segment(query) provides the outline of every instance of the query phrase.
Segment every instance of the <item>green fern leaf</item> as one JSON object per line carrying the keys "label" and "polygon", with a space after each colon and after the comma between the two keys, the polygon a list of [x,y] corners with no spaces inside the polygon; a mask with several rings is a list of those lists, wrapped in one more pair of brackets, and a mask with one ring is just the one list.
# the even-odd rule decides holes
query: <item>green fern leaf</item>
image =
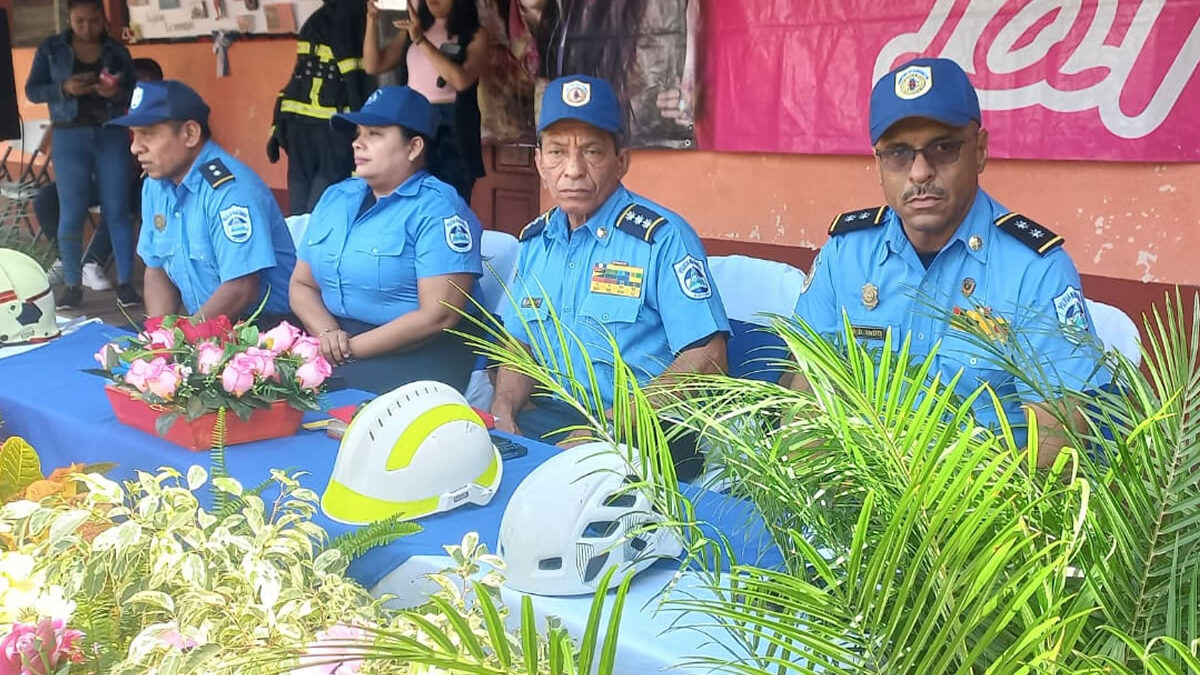
{"label": "green fern leaf", "polygon": [[338,536],[330,542],[328,548],[340,550],[351,562],[374,548],[385,546],[402,537],[414,535],[424,530],[419,524],[404,521],[401,513],[389,518],[378,521],[358,530]]}
{"label": "green fern leaf", "polygon": [[220,512],[224,511],[227,501],[227,494],[213,487],[213,479],[228,477],[225,458],[226,424],[226,409],[222,407],[217,410],[212,436],[210,454],[210,494],[212,498],[213,511]]}

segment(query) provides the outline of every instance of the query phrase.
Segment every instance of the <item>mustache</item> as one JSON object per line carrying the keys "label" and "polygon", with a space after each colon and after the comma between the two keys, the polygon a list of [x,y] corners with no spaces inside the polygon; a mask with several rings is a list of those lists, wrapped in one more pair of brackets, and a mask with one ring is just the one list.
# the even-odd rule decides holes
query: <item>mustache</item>
{"label": "mustache", "polygon": [[933,185],[918,185],[905,191],[902,196],[902,201],[906,202],[917,198],[929,196],[940,198],[946,198],[946,192],[942,189]]}

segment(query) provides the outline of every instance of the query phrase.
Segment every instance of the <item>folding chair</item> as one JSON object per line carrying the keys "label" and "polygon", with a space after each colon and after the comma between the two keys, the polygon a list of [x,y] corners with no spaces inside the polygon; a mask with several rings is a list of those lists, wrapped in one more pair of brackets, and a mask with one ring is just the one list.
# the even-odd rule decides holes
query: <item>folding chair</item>
{"label": "folding chair", "polygon": [[1100,341],[1106,351],[1117,352],[1132,362],[1133,366],[1140,366],[1142,358],[1140,336],[1137,325],[1125,312],[1114,306],[1088,299],[1085,301],[1088,311],[1091,316]]}
{"label": "folding chair", "polygon": [[15,151],[20,162],[20,168],[17,176],[0,182],[0,195],[6,199],[0,218],[0,228],[19,225],[23,222],[35,240],[40,236],[28,214],[28,209],[39,188],[49,182],[50,157],[49,152],[51,124],[49,120],[32,120],[22,123],[22,138],[10,142],[6,158]]}
{"label": "folding chair", "polygon": [[[518,248],[518,240],[510,234],[489,230],[483,232],[480,249],[484,264],[484,273],[480,281],[480,304],[494,315],[500,314],[509,303],[506,290],[515,280]],[[481,356],[471,375],[465,394],[468,401],[472,406],[482,410],[489,410],[493,391],[493,386],[485,369],[486,363]]]}

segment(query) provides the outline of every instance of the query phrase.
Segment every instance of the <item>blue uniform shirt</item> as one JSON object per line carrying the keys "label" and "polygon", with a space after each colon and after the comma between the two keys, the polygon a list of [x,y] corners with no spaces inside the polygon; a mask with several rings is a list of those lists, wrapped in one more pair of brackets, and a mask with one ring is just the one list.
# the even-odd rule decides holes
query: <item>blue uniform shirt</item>
{"label": "blue uniform shirt", "polygon": [[313,211],[298,253],[299,258],[310,265],[326,308],[335,316],[381,325],[418,308],[418,279],[460,273],[482,275],[480,248],[482,228],[477,218],[450,186],[422,170],[360,214],[361,205],[371,189],[361,178],[349,178],[326,189]]}
{"label": "blue uniform shirt", "polygon": [[[911,353],[920,359],[940,340],[936,365],[944,380],[963,369],[957,393],[966,396],[986,380],[997,393],[1019,442],[1024,444],[1024,415],[1019,404],[1040,401],[1040,397],[997,365],[978,339],[946,319],[955,307],[962,314],[954,321],[980,329],[985,323],[1003,334],[1006,327],[994,320],[1001,317],[1027,357],[1035,359],[1050,379],[1051,392],[1056,385],[1080,390],[1108,383],[1108,373],[1099,367],[1098,340],[1082,295],[1080,277],[1057,235],[1018,214],[1012,214],[981,190],[957,232],[926,270],[903,231],[899,218],[889,207],[842,214],[831,229],[833,235],[820,252],[796,306],[796,314],[823,335],[841,336],[843,308],[858,338],[868,346],[882,346],[884,332],[891,327],[894,348],[898,349],[906,335],[911,336]],[[975,414],[981,424],[994,426],[998,417],[988,395],[976,399]],[[980,313],[987,307],[992,319]]]}
{"label": "blue uniform shirt", "polygon": [[259,273],[259,303],[270,290],[265,311],[279,313],[289,312],[288,287],[295,262],[294,246],[282,214],[269,188],[252,170],[209,140],[178,187],[169,179],[145,179],[142,189],[142,222],[137,251],[148,267],[163,268],[180,293],[182,301],[188,313],[196,313],[221,284],[255,272]]}
{"label": "blue uniform shirt", "polygon": [[505,326],[514,337],[534,347],[535,354],[552,354],[555,362],[542,364],[564,374],[568,357],[578,380],[586,384],[587,364],[578,350],[569,349],[569,356],[562,353],[553,324],[544,324],[549,340],[544,340],[537,322],[548,318],[551,303],[563,327],[574,333],[586,346],[606,407],[612,403],[614,373],[608,332],[613,336],[622,356],[642,385],[664,371],[680,351],[717,332],[729,333],[730,327],[707,266],[707,258],[699,238],[684,219],[621,186],[577,231],[570,232],[566,214],[556,208],[539,217],[522,231],[516,281],[511,290],[517,309],[506,313]]}

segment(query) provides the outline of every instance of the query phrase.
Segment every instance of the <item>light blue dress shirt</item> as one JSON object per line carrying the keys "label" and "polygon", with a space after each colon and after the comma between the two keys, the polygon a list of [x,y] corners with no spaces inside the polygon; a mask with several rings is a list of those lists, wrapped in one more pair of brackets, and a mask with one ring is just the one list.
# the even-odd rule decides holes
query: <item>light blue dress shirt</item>
{"label": "light blue dress shirt", "polygon": [[480,222],[452,187],[422,170],[360,214],[360,209],[370,189],[361,178],[351,178],[329,187],[314,208],[298,254],[311,268],[326,307],[333,315],[379,326],[418,308],[418,282],[421,278],[453,274],[483,275],[480,248],[482,229]]}
{"label": "light blue dress shirt", "polygon": [[[642,385],[663,372],[679,352],[716,333],[729,333],[730,326],[708,268],[706,253],[697,235],[682,217],[620,186],[578,231],[571,232],[566,214],[555,207],[522,230],[516,282],[511,289],[516,310],[504,312],[507,331],[543,357],[543,364],[558,372],[565,382],[568,360],[579,382],[586,384],[587,361],[573,343],[564,355],[553,325],[547,319],[552,304],[563,328],[578,336],[586,348],[606,406],[611,406],[614,386],[613,357],[608,335],[613,337],[622,357]],[[538,324],[544,321],[547,340]]]}
{"label": "light blue dress shirt", "polygon": [[[1001,351],[1017,347],[1037,364],[1029,364],[1031,373],[1040,367],[1050,386],[1082,390],[1107,384],[1110,375],[1101,367],[1098,340],[1083,298],[1079,274],[1057,235],[1033,221],[1009,211],[981,190],[956,233],[926,270],[904,232],[898,216],[888,207],[841,214],[830,229],[833,235],[820,252],[796,306],[796,314],[823,335],[842,336],[843,309],[859,340],[869,346],[882,347],[885,330],[892,329],[893,348],[898,350],[906,335],[911,337],[911,352],[920,359],[940,340],[935,366],[944,381],[962,369],[957,392],[965,397],[986,381],[997,393],[1021,444],[1025,442],[1023,402],[1039,402],[1041,397],[999,365],[982,343],[959,325],[981,327],[980,320],[999,330],[993,337]],[[994,427],[998,415],[986,393],[976,400],[975,411],[979,423]],[[986,307],[993,320],[975,319]],[[949,320],[957,307],[959,319]]]}
{"label": "light blue dress shirt", "polygon": [[251,169],[209,140],[178,187],[169,179],[145,179],[142,189],[142,221],[137,250],[147,267],[162,268],[180,293],[183,304],[189,313],[197,312],[221,284],[257,272],[260,286],[258,302],[267,297],[265,311],[275,313],[289,312],[288,287],[295,262],[294,247],[282,214],[269,188]]}

